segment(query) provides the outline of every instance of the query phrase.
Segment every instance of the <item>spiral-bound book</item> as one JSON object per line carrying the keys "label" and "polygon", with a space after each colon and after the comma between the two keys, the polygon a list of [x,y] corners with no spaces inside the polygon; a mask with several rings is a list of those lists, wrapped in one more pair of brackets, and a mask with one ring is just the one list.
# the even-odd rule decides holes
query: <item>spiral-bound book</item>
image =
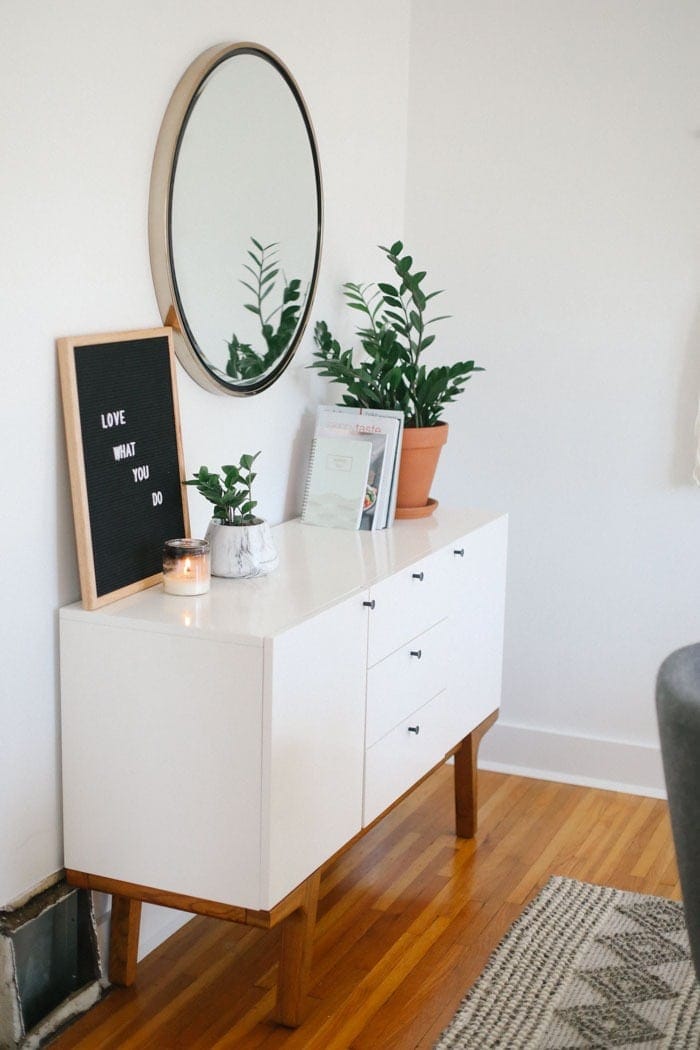
{"label": "spiral-bound book", "polygon": [[365,504],[372,446],[367,441],[342,437],[317,437],[313,441],[301,516],[302,521],[307,524],[339,528],[359,529]]}
{"label": "spiral-bound book", "polygon": [[393,523],[396,504],[401,442],[403,427],[403,413],[396,411],[367,409],[336,406],[319,406],[317,410],[315,437],[345,437],[367,441],[372,445],[368,483],[368,496],[360,525],[360,529],[382,529]]}

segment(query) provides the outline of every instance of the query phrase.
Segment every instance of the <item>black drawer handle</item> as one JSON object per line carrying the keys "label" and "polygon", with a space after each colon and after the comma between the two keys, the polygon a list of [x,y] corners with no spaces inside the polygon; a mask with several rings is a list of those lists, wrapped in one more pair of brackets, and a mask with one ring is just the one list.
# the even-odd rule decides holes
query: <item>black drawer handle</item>
{"label": "black drawer handle", "polygon": [[416,650],[411,650],[410,652],[410,656],[413,657],[417,658],[419,661],[422,657],[422,651],[423,650],[420,649]]}
{"label": "black drawer handle", "polygon": [[421,571],[416,573],[412,573],[412,578],[421,581],[423,581],[424,577],[424,573],[425,572]]}
{"label": "black drawer handle", "polygon": [[374,610],[376,603],[377,602],[373,599],[368,601],[363,601],[363,606],[368,608],[372,610]]}
{"label": "black drawer handle", "polygon": [[420,726],[418,725],[414,725],[416,726],[408,726],[408,732],[413,734],[418,735],[420,731]]}
{"label": "black drawer handle", "polygon": [[459,548],[461,549],[455,549],[453,552],[455,556],[464,557],[464,552],[465,554],[464,548]]}

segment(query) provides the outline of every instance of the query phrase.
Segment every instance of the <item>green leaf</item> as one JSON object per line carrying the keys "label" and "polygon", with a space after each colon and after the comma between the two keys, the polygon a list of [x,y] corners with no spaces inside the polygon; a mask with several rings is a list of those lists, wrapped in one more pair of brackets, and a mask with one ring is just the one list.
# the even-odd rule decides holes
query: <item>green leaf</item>
{"label": "green leaf", "polygon": [[241,456],[240,462],[240,466],[244,469],[249,470],[254,462],[260,454],[260,450],[255,455],[245,454]]}
{"label": "green leaf", "polygon": [[406,334],[407,329],[406,326],[406,319],[401,315],[393,311],[387,311],[386,316],[392,320],[401,334]]}

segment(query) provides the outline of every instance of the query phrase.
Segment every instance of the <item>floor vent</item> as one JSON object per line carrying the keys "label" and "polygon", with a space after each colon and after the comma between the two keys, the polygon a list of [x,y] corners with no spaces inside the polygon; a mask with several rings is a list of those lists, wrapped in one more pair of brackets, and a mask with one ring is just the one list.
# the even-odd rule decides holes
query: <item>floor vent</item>
{"label": "floor vent", "polygon": [[42,1046],[49,1037],[95,1003],[103,993],[95,922],[91,894],[62,882],[39,894],[17,909],[0,911],[0,1050],[29,1050]]}

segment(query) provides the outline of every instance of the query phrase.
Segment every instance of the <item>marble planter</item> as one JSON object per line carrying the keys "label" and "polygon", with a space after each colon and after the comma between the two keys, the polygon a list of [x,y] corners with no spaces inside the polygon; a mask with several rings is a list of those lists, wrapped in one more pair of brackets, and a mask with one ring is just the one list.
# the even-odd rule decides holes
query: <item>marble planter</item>
{"label": "marble planter", "polygon": [[279,558],[273,539],[269,523],[262,520],[250,525],[226,525],[213,518],[207,529],[206,537],[210,545],[211,574],[219,577],[236,578],[254,577],[272,572],[279,565]]}

